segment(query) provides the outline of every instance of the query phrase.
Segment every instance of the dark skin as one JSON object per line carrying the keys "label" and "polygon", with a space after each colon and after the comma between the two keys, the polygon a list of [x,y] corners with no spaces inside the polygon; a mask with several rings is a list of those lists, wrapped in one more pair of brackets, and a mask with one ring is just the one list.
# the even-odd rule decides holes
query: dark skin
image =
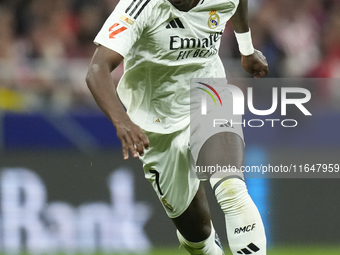
{"label": "dark skin", "polygon": [[[123,57],[116,52],[103,46],[98,46],[94,54],[90,64],[86,79],[87,84],[97,104],[113,124],[117,132],[117,136],[120,140],[122,144],[123,157],[125,160],[129,158],[129,151],[134,158],[144,154],[144,149],[149,149],[149,140],[140,127],[132,122],[126,113],[117,95],[116,88],[113,83],[111,73],[122,61]],[[201,184],[199,190],[191,203],[185,212],[179,217],[172,219],[177,228],[186,239],[193,242],[198,242],[207,239],[211,233],[210,220],[210,212],[203,185]],[[219,147],[224,149],[217,149],[214,164],[218,163],[220,165],[226,164],[234,165],[238,167],[243,164],[244,151],[242,139],[235,134],[226,132],[217,134],[208,139],[201,149],[197,163],[202,166],[210,164],[209,157],[203,156],[212,149],[212,144],[219,143]],[[268,72],[268,65],[264,57],[261,52],[256,50],[252,55],[246,56],[241,55],[241,63],[245,70],[257,78],[266,76]],[[238,33],[246,32],[249,30],[247,14],[247,0],[240,0],[238,8],[231,20],[234,30]],[[169,0],[179,11],[188,11],[197,5],[200,0]]]}
{"label": "dark skin", "polygon": [[200,0],[169,0],[170,3],[175,6],[178,10],[186,12],[190,10],[196,6]]}
{"label": "dark skin", "polygon": [[[223,133],[219,133],[212,136],[205,142],[200,151],[199,156],[197,161],[197,165],[202,166],[211,166],[217,164],[221,166],[235,166],[238,170],[243,165],[244,157],[244,145],[242,140],[236,133],[224,132]],[[211,229],[210,222],[211,220],[208,202],[205,193],[202,181],[201,184],[196,195],[186,211],[180,216],[178,218],[172,219],[175,225],[185,239],[192,242],[199,242],[206,239],[210,236]],[[219,177],[226,177],[229,175],[238,175],[243,178],[243,173],[223,173],[224,175]]]}

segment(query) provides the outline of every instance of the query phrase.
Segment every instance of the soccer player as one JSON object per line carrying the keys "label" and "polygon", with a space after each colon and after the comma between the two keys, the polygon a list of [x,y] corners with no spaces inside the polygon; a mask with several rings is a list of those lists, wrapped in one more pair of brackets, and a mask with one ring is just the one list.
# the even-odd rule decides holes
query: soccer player
{"label": "soccer player", "polygon": [[[202,182],[190,175],[190,169],[194,168],[192,161],[202,166],[214,165],[233,166],[239,170],[243,163],[244,147],[242,130],[230,127],[218,132],[211,131],[210,137],[206,139],[190,140],[190,78],[225,78],[224,68],[218,54],[221,38],[226,22],[230,19],[233,26],[240,49],[242,66],[255,77],[265,77],[268,71],[267,63],[262,53],[253,49],[248,23],[247,0],[121,0],[96,37],[95,42],[98,46],[93,56],[87,75],[87,84],[97,103],[116,128],[117,135],[122,144],[123,158],[128,159],[130,150],[133,157],[139,157],[142,161],[146,179],[150,181],[166,212],[175,224],[179,241],[191,254],[200,254],[215,255],[223,253],[210,218],[210,214]],[[248,194],[242,173],[216,173],[209,179],[218,201],[225,215],[229,245],[233,254],[266,254],[266,238],[261,218],[256,207]],[[111,77],[111,72],[124,60],[124,73],[116,89]]]}

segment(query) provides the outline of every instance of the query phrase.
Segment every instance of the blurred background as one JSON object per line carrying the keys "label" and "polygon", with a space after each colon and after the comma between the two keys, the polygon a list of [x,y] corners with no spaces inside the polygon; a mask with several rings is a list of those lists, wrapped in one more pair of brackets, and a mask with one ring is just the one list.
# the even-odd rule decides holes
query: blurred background
{"label": "blurred background", "polygon": [[[90,59],[95,49],[93,39],[118,1],[110,0],[0,0],[0,252],[7,253],[27,252],[32,253],[80,252],[85,253],[103,252],[108,253],[147,253],[156,248],[177,246],[175,230],[150,186],[144,178],[140,162],[136,160],[122,161],[120,143],[116,137],[114,128],[97,107],[85,83],[85,77]],[[265,54],[270,67],[269,82],[277,86],[277,78],[293,78],[313,93],[308,107],[314,116],[310,117],[301,116],[301,112],[292,109],[286,117],[299,120],[299,126],[293,129],[279,127],[245,128],[246,150],[246,165],[273,164],[339,164],[340,146],[340,137],[337,131],[340,123],[340,0],[253,0],[249,2],[250,23],[254,46]],[[317,254],[340,254],[339,179],[335,178],[295,178],[288,176],[280,179],[248,179],[249,190],[262,215],[267,231],[269,247],[274,251],[276,247],[299,247],[296,254],[313,253],[306,247],[323,246],[323,252]],[[241,67],[237,44],[229,23],[223,35],[220,53],[225,65],[228,79],[249,77]],[[254,98],[255,105],[267,110],[271,104],[271,86],[258,86]],[[208,188],[215,225],[226,245],[226,239],[223,218],[211,192]],[[112,74],[114,81],[118,82],[123,70],[121,65]],[[326,252],[326,248],[332,248],[334,253]],[[272,118],[281,118],[277,112]],[[252,118],[247,112],[245,118]]]}

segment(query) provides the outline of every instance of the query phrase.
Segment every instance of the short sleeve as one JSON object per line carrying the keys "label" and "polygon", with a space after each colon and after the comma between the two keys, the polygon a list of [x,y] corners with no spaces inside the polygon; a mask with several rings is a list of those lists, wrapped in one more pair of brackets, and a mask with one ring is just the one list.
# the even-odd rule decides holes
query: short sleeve
{"label": "short sleeve", "polygon": [[150,11],[150,5],[151,0],[121,0],[117,5],[115,9],[108,18],[94,40],[95,44],[99,44],[104,46],[110,49],[115,51],[124,57],[127,55],[131,48],[134,44],[140,37],[146,25],[147,18]]}

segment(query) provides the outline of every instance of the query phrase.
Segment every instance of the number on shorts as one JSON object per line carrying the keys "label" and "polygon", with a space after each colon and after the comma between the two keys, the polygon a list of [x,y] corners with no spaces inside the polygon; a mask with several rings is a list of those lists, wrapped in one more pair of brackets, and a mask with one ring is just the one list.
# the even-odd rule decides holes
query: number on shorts
{"label": "number on shorts", "polygon": [[163,194],[160,187],[159,178],[159,172],[158,172],[155,170],[150,170],[150,174],[151,173],[155,174],[156,178],[156,182],[158,190],[160,194],[160,195],[164,195]]}

